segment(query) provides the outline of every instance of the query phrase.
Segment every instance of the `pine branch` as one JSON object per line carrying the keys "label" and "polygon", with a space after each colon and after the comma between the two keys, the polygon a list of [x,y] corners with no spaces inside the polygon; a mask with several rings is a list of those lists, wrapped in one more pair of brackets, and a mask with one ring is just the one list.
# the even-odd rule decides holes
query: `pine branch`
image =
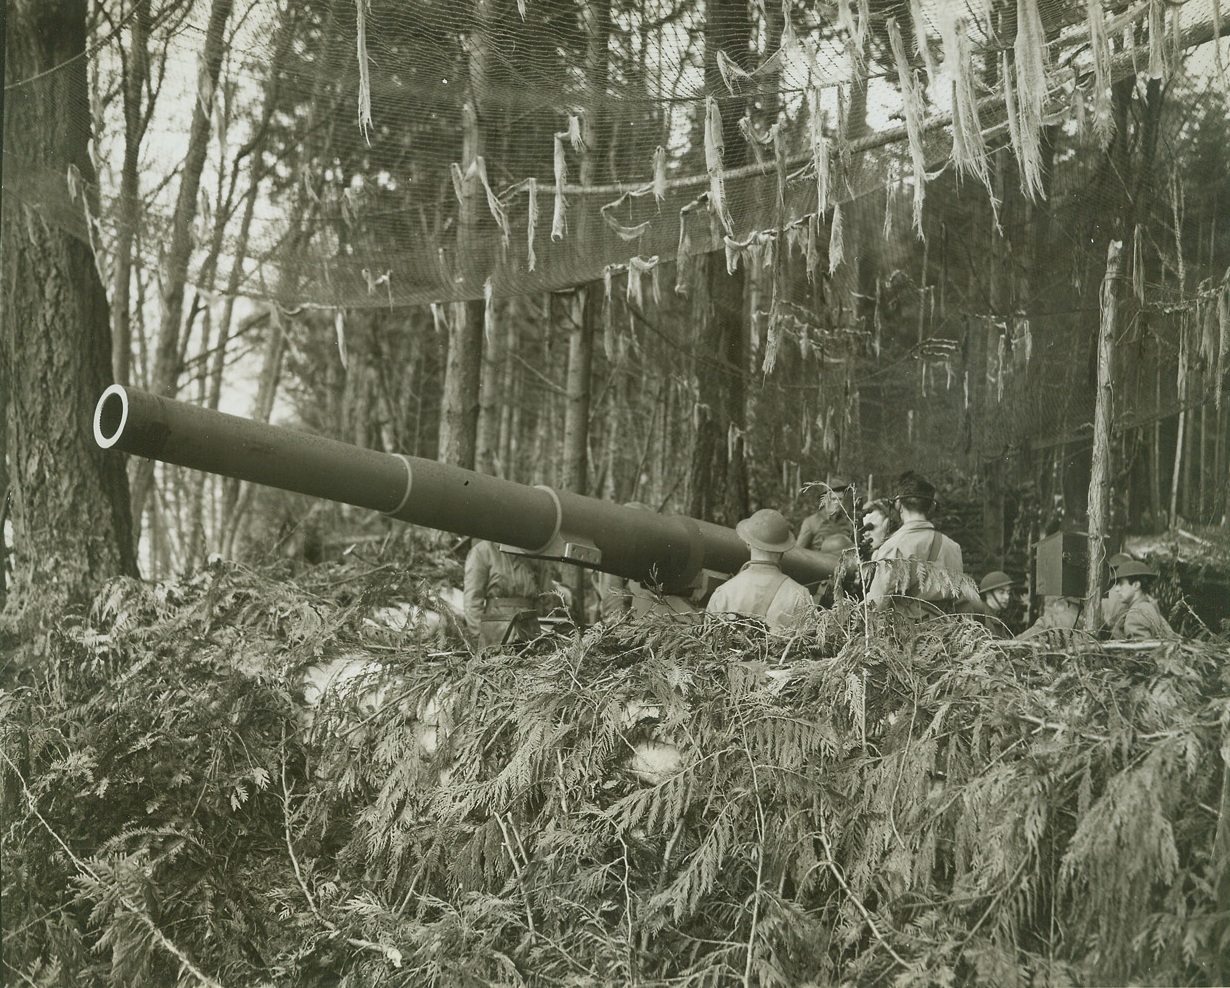
{"label": "pine branch", "polygon": [[822,823],[821,827],[817,834],[823,846],[825,853],[825,864],[847,896],[848,901],[852,902],[867,923],[873,935],[902,968],[909,968],[908,964],[893,948],[882,935],[873,918],[862,903],[859,897],[853,893],[837,865],[834,859],[831,845]]}
{"label": "pine branch", "polygon": [[[281,772],[282,793],[281,800],[285,843],[297,882],[312,913],[320,923],[336,936],[344,936],[343,932],[338,926],[323,915],[305,879],[293,845],[290,826],[290,811],[289,807],[290,791],[287,783],[285,758],[283,757],[280,764]],[[345,941],[348,945],[379,954],[396,968],[402,967],[402,955],[396,948],[375,943],[367,940],[346,936]],[[285,743],[285,734],[283,734],[283,747]]]}
{"label": "pine branch", "polygon": [[[186,970],[209,988],[224,988],[219,982],[198,968],[184,952],[162,932],[150,917],[133,903],[124,893],[117,890],[117,898],[121,905],[141,923],[160,946],[177,959]],[[18,778],[31,813],[35,816],[43,827],[56,842],[79,872],[87,876],[99,887],[105,885],[103,879],[74,853],[38,810],[34,796],[18,766],[0,748],[0,754]]]}

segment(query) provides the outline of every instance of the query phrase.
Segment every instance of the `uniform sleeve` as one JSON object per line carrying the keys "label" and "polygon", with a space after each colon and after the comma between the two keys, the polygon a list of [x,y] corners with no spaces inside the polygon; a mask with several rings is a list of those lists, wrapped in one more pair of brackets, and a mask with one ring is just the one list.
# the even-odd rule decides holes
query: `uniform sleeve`
{"label": "uniform sleeve", "polygon": [[1150,603],[1145,606],[1131,607],[1124,616],[1123,626],[1125,637],[1132,640],[1172,639],[1178,637],[1154,604]]}
{"label": "uniform sleeve", "polygon": [[866,600],[880,600],[889,596],[892,585],[892,565],[885,565],[886,561],[892,557],[888,554],[882,554],[878,551],[873,555],[871,564],[873,569],[873,573],[870,586],[866,594]]}
{"label": "uniform sleeve", "polygon": [[728,613],[729,609],[726,603],[725,584],[723,584],[714,590],[705,608],[707,614],[714,615],[720,615]]}
{"label": "uniform sleeve", "polygon": [[467,626],[471,633],[476,634],[480,631],[482,617],[490,571],[490,565],[484,542],[477,542],[470,550],[466,557],[464,573],[464,613]]}
{"label": "uniform sleeve", "polygon": [[813,543],[815,536],[816,529],[815,514],[810,514],[805,518],[801,524],[796,542],[796,547],[807,549],[813,548]]}
{"label": "uniform sleeve", "polygon": [[1118,602],[1118,598],[1113,598],[1108,594],[1101,599],[1100,614],[1102,625],[1112,635],[1116,637],[1122,636],[1121,624],[1125,613],[1123,606]]}
{"label": "uniform sleeve", "polygon": [[954,575],[959,576],[964,575],[963,553],[959,544],[950,539],[952,560],[950,566],[950,570]]}

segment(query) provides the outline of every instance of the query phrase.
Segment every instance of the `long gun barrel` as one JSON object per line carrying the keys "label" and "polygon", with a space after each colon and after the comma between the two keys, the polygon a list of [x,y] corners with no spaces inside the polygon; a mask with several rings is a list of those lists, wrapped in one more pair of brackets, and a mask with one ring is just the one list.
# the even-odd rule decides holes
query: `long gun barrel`
{"label": "long gun barrel", "polygon": [[[748,549],[732,529],[682,516],[644,511],[545,486],[529,486],[421,458],[379,452],[287,428],[252,421],[114,384],[100,396],[93,419],[94,437],[99,446],[202,471],[375,510],[402,521],[501,544],[530,555],[560,559],[675,591],[697,585],[705,571],[730,575],[748,560]],[[831,576],[839,560],[834,554],[794,548],[783,557],[782,570],[806,585]]]}

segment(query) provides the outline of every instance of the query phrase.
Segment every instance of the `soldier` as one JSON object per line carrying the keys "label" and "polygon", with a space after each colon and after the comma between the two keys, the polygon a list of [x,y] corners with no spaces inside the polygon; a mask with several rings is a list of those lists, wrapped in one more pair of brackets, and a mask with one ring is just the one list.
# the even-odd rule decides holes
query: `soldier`
{"label": "soldier", "polygon": [[1083,608],[1083,601],[1079,598],[1063,596],[1047,596],[1044,600],[1043,611],[1035,623],[1015,637],[1024,640],[1036,637],[1048,631],[1055,630],[1071,631],[1077,628]]}
{"label": "soldier", "polygon": [[981,613],[998,619],[1011,634],[1018,633],[1023,625],[1023,609],[1019,596],[1012,591],[1020,585],[1007,574],[1001,571],[991,571],[982,578],[979,585]]}
{"label": "soldier", "polygon": [[860,545],[869,553],[880,547],[900,524],[900,518],[891,502],[884,498],[879,498],[863,504]]}
{"label": "soldier", "polygon": [[1110,637],[1140,640],[1171,640],[1179,637],[1163,616],[1154,599],[1148,592],[1157,576],[1157,572],[1144,563],[1129,559],[1118,566],[1114,574],[1114,583],[1108,596],[1116,606],[1117,620],[1109,629]]}
{"label": "soldier", "polygon": [[[676,621],[690,622],[699,618],[698,608],[688,597],[676,594],[660,593],[640,582],[604,573],[595,573],[594,585],[598,598],[598,617],[602,620],[614,620],[628,613],[637,620],[648,615],[667,616]],[[625,502],[625,507],[649,511],[655,510],[648,505],[637,501]]]}
{"label": "soldier", "polygon": [[549,570],[540,562],[515,553],[505,553],[490,541],[476,541],[470,550],[465,560],[464,607],[466,623],[470,632],[477,637],[480,647],[533,640],[541,633],[538,621],[540,603],[543,597],[551,592],[553,586]]}
{"label": "soldier", "polygon": [[[1126,607],[1121,597],[1112,592],[1108,592],[1101,600],[1101,614],[1102,628],[1111,629],[1121,624]],[[1117,578],[1117,569],[1123,564],[1129,562],[1138,562],[1128,553],[1118,552],[1108,558],[1107,563],[1112,591]]]}
{"label": "soldier", "polygon": [[852,487],[848,480],[832,478],[821,485],[822,491],[819,503],[815,511],[803,520],[796,544],[799,548],[819,550],[826,539],[834,535],[843,535],[847,538],[851,538],[854,530],[852,500]]}
{"label": "soldier", "polygon": [[[954,601],[958,595],[944,583],[955,584],[963,577],[963,562],[961,548],[954,540],[939,533],[927,516],[936,503],[934,486],[913,471],[908,471],[899,478],[893,502],[902,519],[902,525],[873,552],[874,574],[867,595],[869,600],[881,600],[893,595],[915,598],[933,604]],[[932,608],[901,603],[897,608],[918,617],[930,612]]]}
{"label": "soldier", "polygon": [[748,547],[751,558],[735,576],[718,587],[711,596],[705,611],[715,615],[736,615],[761,619],[773,633],[787,633],[814,612],[811,596],[803,586],[780,571],[781,556],[796,544],[785,518],[776,509],[760,509],[736,525],[736,532]]}
{"label": "soldier", "polygon": [[626,580],[610,574],[601,573],[596,581],[596,588],[599,598],[599,618],[605,621],[617,619],[626,614],[637,620],[650,615],[669,617],[672,621],[689,622],[699,619],[699,611],[689,598],[677,594],[659,593],[635,580]]}

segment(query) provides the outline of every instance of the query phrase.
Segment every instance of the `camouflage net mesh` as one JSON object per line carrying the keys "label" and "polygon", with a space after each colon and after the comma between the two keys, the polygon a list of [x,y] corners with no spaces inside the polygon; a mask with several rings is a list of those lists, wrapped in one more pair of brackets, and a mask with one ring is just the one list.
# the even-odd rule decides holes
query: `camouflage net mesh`
{"label": "camouflage net mesh", "polygon": [[[1155,219],[1174,211],[1166,186],[1191,150],[1195,116],[1226,118],[1219,0],[1082,3],[1063,0],[839,0],[834,4],[704,4],[689,0],[464,0],[454,3],[377,0],[311,0],[237,7],[229,23],[204,190],[189,280],[202,292],[273,300],[287,309],[376,309],[486,299],[489,313],[502,299],[596,282],[606,292],[608,358],[620,349],[613,330],[649,305],[686,314],[671,289],[689,287],[696,257],[717,251],[749,273],[755,360],[767,373],[785,352],[811,367],[802,379],[784,376],[773,402],[793,409],[792,382],[828,396],[791,415],[785,442],[882,469],[924,437],[941,449],[992,453],[1071,432],[1088,417],[1088,368],[1110,222],[1124,197],[1096,176],[1114,132],[1112,89],[1120,79],[1163,80],[1189,111],[1163,116],[1153,171]],[[99,196],[80,196],[70,168],[24,168],[20,147],[5,146],[5,194],[38,205],[46,219],[94,240],[105,273],[119,225],[135,220],[144,268],[156,273],[172,217],[174,182],[150,186],[187,142],[205,42],[206,5],[152,4],[149,37],[159,98],[143,139],[141,201],[121,201],[118,171],[124,132],[121,101],[65,111],[94,115]],[[1141,424],[1202,397],[1182,390],[1180,366],[1208,365],[1198,387],[1220,389],[1227,346],[1226,235],[1198,224],[1194,202],[1185,228],[1209,248],[1178,278],[1174,246],[1137,235],[1125,273],[1152,328],[1139,336],[1118,416]],[[998,222],[1014,244],[1063,245],[1062,272],[1037,257],[1033,274],[991,292],[970,274]],[[117,92],[138,7],[124,7],[96,21],[89,56],[103,92]],[[864,449],[839,452],[833,435],[861,415]],[[8,99],[40,99],[46,77],[9,84]],[[716,61],[704,57],[709,38],[723,49]],[[228,210],[220,239],[210,239],[221,210]]]}

